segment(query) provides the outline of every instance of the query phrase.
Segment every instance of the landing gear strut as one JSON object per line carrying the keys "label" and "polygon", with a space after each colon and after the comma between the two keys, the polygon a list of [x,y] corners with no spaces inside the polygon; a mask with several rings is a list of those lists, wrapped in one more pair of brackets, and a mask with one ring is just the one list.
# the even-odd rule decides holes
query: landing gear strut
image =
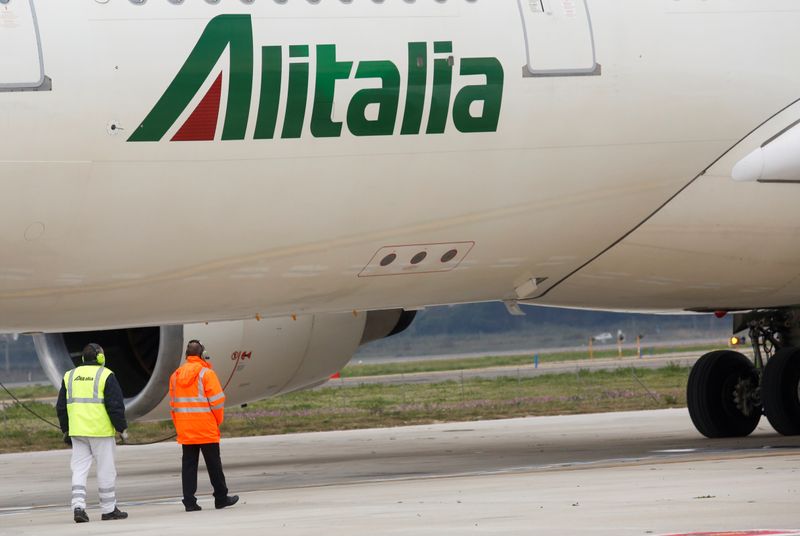
{"label": "landing gear strut", "polygon": [[768,310],[734,315],[734,334],[749,328],[754,354],[753,363],[741,353],[729,350],[714,351],[704,355],[695,364],[690,374],[687,389],[687,403],[691,418],[698,431],[709,438],[748,436],[755,428],[763,412],[775,430],[784,435],[800,435],[800,310]]}

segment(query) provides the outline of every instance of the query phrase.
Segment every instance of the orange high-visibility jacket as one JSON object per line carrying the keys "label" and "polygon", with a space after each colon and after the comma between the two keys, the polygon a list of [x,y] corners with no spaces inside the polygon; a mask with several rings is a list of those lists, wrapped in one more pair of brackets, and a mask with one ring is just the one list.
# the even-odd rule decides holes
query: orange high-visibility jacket
{"label": "orange high-visibility jacket", "polygon": [[177,434],[177,441],[181,444],[197,444],[218,443],[220,439],[219,425],[223,423],[225,396],[217,376],[205,360],[197,356],[189,356],[184,364],[173,373],[170,379],[170,397],[171,415]]}

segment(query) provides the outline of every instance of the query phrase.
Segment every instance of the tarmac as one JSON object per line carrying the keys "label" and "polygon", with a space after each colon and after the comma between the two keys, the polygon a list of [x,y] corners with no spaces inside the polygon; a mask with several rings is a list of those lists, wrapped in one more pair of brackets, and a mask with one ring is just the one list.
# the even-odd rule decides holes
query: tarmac
{"label": "tarmac", "polygon": [[223,439],[222,455],[230,492],[241,495],[241,502],[230,509],[214,510],[206,474],[199,475],[201,512],[185,513],[180,502],[180,447],[173,443],[117,448],[119,506],[130,513],[129,520],[100,522],[94,480],[89,482],[90,524],[74,525],[69,507],[70,479],[68,450],[0,455],[0,535],[89,534],[291,535],[418,534],[656,535],[710,531],[748,531],[772,529],[771,534],[789,534],[800,529],[800,438],[779,436],[764,419],[754,434],[742,439],[706,440],[693,429],[686,409],[466,422],[396,428]]}
{"label": "tarmac", "polygon": [[457,382],[479,378],[492,379],[501,377],[526,378],[550,374],[577,373],[582,371],[614,370],[623,368],[646,369],[655,369],[670,366],[691,367],[701,356],[696,352],[672,352],[672,353],[649,357],[598,358],[538,363],[531,362],[527,364],[466,369],[393,374],[368,376],[335,378],[324,384],[319,388],[336,387],[354,387],[367,384],[398,385],[403,384],[429,384],[450,381]]}

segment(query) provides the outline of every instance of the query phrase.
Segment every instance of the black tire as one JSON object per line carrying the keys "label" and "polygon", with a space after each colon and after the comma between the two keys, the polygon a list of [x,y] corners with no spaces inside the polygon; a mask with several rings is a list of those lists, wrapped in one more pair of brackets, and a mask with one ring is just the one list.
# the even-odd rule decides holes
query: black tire
{"label": "black tire", "polygon": [[776,352],[768,361],[765,367],[762,382],[761,395],[764,412],[773,428],[783,435],[800,435],[800,349],[793,347],[787,347]]}
{"label": "black tire", "polygon": [[756,407],[747,416],[735,403],[735,387],[742,381],[749,381],[754,389],[758,384],[758,377],[753,363],[740,353],[728,350],[721,350],[705,354],[695,363],[690,372],[687,388],[687,404],[692,422],[700,433],[709,438],[742,437],[749,435],[756,428],[761,416],[761,407]]}

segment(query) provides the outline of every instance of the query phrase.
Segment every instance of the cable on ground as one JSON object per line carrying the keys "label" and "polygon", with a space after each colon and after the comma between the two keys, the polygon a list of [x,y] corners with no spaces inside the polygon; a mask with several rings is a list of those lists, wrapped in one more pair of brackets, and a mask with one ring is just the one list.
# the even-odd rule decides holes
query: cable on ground
{"label": "cable on ground", "polygon": [[52,422],[41,416],[31,409],[21,401],[0,381],[0,386],[15,402],[37,418],[41,420],[50,426],[54,427],[60,431],[60,426]]}

